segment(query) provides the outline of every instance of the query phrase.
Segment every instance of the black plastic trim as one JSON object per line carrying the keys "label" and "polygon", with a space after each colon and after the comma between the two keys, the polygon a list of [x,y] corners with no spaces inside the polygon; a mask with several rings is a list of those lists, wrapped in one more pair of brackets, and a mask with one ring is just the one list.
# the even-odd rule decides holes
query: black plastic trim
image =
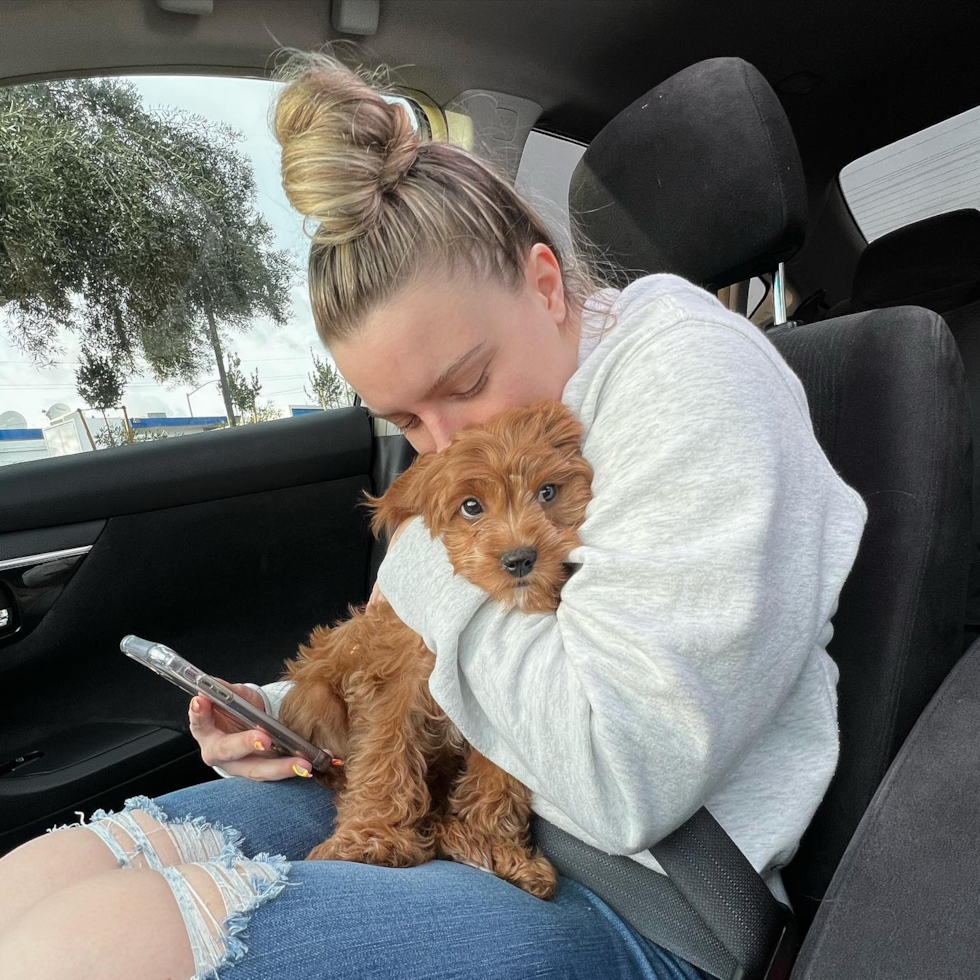
{"label": "black plastic trim", "polygon": [[321,482],[369,472],[372,452],[370,419],[362,408],[344,408],[310,415],[116,449],[21,463],[0,469],[0,533],[95,520]]}
{"label": "black plastic trim", "polygon": [[[105,520],[93,521],[5,533],[0,533],[0,561],[59,551],[94,544],[105,527]],[[0,512],[5,517],[7,508],[4,506]]]}

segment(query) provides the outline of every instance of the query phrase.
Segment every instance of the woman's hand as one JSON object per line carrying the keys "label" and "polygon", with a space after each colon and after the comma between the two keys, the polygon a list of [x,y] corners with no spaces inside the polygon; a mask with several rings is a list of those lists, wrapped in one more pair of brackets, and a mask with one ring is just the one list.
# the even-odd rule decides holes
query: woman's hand
{"label": "woman's hand", "polygon": [[[388,546],[389,552],[410,522],[415,517],[407,519],[400,524],[393,534]],[[381,600],[386,601],[383,595],[380,591],[376,580],[371,595],[368,601],[368,606],[373,605],[376,601]]]}
{"label": "woman's hand", "polygon": [[[232,776],[240,776],[259,781],[275,781],[311,772],[311,762],[300,758],[279,756],[273,749],[271,737],[267,732],[257,729],[241,730],[242,724],[204,696],[199,695],[192,699],[189,710],[190,733],[200,745],[202,761],[209,766],[217,766]],[[262,698],[256,691],[241,684],[233,684],[216,677],[222,683],[258,708],[266,710]]]}

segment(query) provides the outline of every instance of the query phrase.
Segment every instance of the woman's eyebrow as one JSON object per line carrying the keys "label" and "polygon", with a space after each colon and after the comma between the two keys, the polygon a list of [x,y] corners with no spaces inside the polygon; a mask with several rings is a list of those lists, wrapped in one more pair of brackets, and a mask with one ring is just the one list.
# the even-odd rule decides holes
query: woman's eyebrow
{"label": "woman's eyebrow", "polygon": [[[454,360],[442,373],[436,381],[423,396],[421,400],[425,400],[429,398],[452,378],[454,374],[482,352],[487,342],[485,340]],[[367,409],[369,413],[380,418],[387,418],[394,415],[406,414],[398,410],[382,411],[373,409],[362,402],[362,405]]]}

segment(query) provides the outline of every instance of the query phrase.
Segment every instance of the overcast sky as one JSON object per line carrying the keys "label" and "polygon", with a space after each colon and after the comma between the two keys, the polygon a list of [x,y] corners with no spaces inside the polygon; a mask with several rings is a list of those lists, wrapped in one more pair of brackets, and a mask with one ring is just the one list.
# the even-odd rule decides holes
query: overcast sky
{"label": "overcast sky", "polygon": [[[258,206],[274,230],[278,246],[294,253],[299,270],[292,297],[293,319],[280,329],[265,319],[257,319],[249,333],[230,336],[229,347],[240,355],[246,374],[258,367],[263,387],[259,402],[271,401],[285,410],[288,405],[307,404],[309,400],[302,390],[312,366],[310,347],[322,354],[314,328],[305,285],[305,272],[308,247],[299,216],[289,205],[281,189],[277,148],[267,121],[276,84],[267,81],[194,76],[139,76],[126,79],[142,94],[148,106],[183,108],[212,120],[228,123],[245,137],[239,147],[252,159],[258,190]],[[70,335],[63,339],[66,352],[54,367],[38,370],[10,341],[6,329],[0,330],[0,414],[11,409],[23,414],[29,427],[39,427],[46,423],[41,411],[60,401],[74,409],[83,405],[75,390],[74,373],[79,346]],[[152,412],[165,412],[171,416],[187,416],[186,386],[170,390],[148,375],[134,378],[125,388],[124,402],[132,418]],[[210,384],[190,397],[195,416],[226,414],[217,385]],[[201,383],[216,375],[202,375]]]}

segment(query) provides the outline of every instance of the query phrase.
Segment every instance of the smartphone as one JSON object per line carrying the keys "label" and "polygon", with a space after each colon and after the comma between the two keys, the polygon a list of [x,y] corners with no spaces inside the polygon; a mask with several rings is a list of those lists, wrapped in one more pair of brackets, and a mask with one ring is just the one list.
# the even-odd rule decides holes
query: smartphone
{"label": "smartphone", "polygon": [[188,662],[166,645],[128,634],[120,643],[120,649],[128,656],[152,670],[192,696],[201,695],[208,698],[229,715],[243,724],[243,732],[251,727],[266,731],[271,737],[273,750],[281,755],[299,756],[310,761],[313,771],[323,773],[342,763],[329,751],[315,746],[215,679]]}

